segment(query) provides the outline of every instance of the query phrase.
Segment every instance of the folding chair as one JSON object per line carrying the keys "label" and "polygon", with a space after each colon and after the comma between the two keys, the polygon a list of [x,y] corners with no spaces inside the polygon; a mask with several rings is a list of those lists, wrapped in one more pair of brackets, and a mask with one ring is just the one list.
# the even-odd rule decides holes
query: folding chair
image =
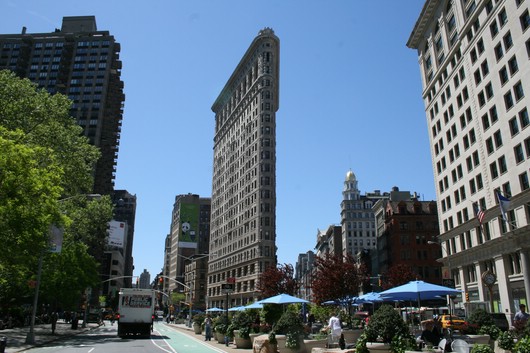
{"label": "folding chair", "polygon": [[439,341],[438,346],[434,346],[433,348],[438,351],[442,351],[440,352],[445,353],[445,348],[447,343],[447,339],[443,338],[445,339],[440,340],[440,343]]}
{"label": "folding chair", "polygon": [[469,353],[469,346],[467,342],[461,339],[456,339],[452,342],[451,347],[452,351],[456,353]]}

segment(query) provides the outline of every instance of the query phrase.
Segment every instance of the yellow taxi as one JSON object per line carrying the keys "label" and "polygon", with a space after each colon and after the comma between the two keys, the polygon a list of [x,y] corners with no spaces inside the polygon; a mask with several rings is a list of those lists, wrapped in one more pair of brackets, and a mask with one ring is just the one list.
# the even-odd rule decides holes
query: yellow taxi
{"label": "yellow taxi", "polygon": [[453,315],[441,315],[439,319],[443,329],[447,329],[449,328],[455,330],[462,330],[466,328],[466,324],[465,320],[457,316]]}

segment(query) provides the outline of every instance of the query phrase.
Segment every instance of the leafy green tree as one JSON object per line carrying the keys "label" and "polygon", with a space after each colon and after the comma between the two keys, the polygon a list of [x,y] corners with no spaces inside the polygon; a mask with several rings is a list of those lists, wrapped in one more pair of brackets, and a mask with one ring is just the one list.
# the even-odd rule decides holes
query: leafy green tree
{"label": "leafy green tree", "polygon": [[[51,95],[44,90],[39,90],[28,80],[18,78],[10,71],[0,71],[0,241],[4,248],[0,255],[0,306],[9,307],[30,301],[34,292],[30,284],[34,283],[39,257],[44,255],[41,293],[43,300],[62,302],[66,305],[74,305],[86,287],[97,284],[98,261],[103,253],[106,236],[106,228],[112,214],[112,204],[109,197],[91,201],[82,196],[92,191],[93,178],[92,173],[99,154],[98,149],[88,143],[88,139],[82,136],[82,130],[69,115],[70,100],[59,94]],[[47,253],[50,225],[66,229],[62,253],[56,254]]]}
{"label": "leafy green tree", "polygon": [[44,89],[38,90],[30,80],[17,78],[14,73],[3,69],[0,73],[0,125],[11,131],[19,130],[23,133],[17,140],[22,144],[47,148],[50,155],[61,168],[64,175],[57,185],[63,189],[62,193],[64,197],[92,192],[93,182],[92,172],[96,162],[100,155],[98,148],[89,144],[87,138],[82,135],[82,129],[69,114],[71,102],[66,96],[59,94],[51,95]]}

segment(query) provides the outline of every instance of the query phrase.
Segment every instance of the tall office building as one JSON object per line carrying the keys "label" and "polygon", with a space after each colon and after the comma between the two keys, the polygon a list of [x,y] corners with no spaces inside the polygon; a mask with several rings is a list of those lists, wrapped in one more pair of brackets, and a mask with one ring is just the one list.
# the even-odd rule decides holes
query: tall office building
{"label": "tall office building", "polygon": [[[530,260],[528,252],[530,245],[530,193],[528,161],[530,157],[530,120],[528,115],[530,91],[530,28],[529,2],[521,0],[427,0],[407,43],[408,48],[417,49],[434,172],[441,232],[439,239],[445,267],[458,288],[463,289],[470,301],[462,305],[472,308],[474,303],[485,303],[486,307],[506,314],[510,320],[519,303],[528,303],[530,291]],[[498,191],[511,202],[502,202],[505,218],[499,203]]]}
{"label": "tall office building", "polygon": [[124,248],[120,248],[124,261],[123,273],[125,277],[123,281],[125,287],[130,288],[133,282],[132,278],[134,270],[134,260],[132,255],[133,249],[137,200],[136,195],[131,194],[126,190],[115,190],[111,196],[114,206],[114,220],[124,222],[127,224],[124,242]]}
{"label": "tall office building", "polygon": [[120,45],[108,31],[97,31],[95,16],[80,16],[78,17],[63,17],[62,27],[50,33],[27,33],[25,26],[20,34],[8,34],[0,35],[0,69],[8,69],[14,72],[20,77],[29,79],[52,93],[58,92],[68,96],[73,102],[70,112],[84,130],[83,134],[101,151],[101,157],[98,161],[94,174],[95,182],[93,192],[100,194],[111,194],[114,184],[124,101],[123,82],[120,77],[121,62],[119,59]]}
{"label": "tall office building", "polygon": [[342,192],[343,198],[341,205],[342,249],[343,255],[349,254],[354,256],[366,249],[375,249],[377,240],[375,222],[375,216],[372,207],[378,200],[385,199],[389,197],[388,193],[382,194],[377,189],[372,193],[367,193],[363,196],[358,188],[358,182],[354,173],[351,170],[347,172]]}
{"label": "tall office building", "polygon": [[[163,278],[162,288],[167,291],[178,291],[189,292],[189,285],[185,283],[186,279],[185,273],[186,265],[200,258],[202,261],[206,261],[208,250],[210,231],[210,215],[211,199],[201,197],[198,195],[189,193],[176,196],[174,205],[173,207],[170,234],[166,240],[166,256],[169,254],[169,266],[163,269],[163,275],[172,279]],[[205,288],[206,278],[203,278],[201,283]],[[194,288],[199,288],[202,286],[198,285]]]}
{"label": "tall office building", "polygon": [[[216,100],[212,107],[215,117],[210,248],[208,270],[208,306],[229,306],[244,304],[260,295],[255,290],[259,276],[269,266],[276,266],[275,223],[276,194],[276,112],[279,106],[279,39],[269,27],[261,30],[248,49]],[[221,288],[227,281],[236,283],[234,293],[228,298]]]}

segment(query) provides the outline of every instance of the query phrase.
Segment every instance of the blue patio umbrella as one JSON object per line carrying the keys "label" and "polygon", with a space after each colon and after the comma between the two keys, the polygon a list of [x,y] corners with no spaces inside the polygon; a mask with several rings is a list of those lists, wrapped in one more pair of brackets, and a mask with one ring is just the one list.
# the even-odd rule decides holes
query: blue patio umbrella
{"label": "blue patio umbrella", "polygon": [[403,285],[389,289],[379,293],[384,300],[417,300],[418,307],[420,307],[420,301],[423,300],[436,298],[437,296],[444,295],[456,295],[462,291],[451,288],[426,282],[418,280],[415,280]]}
{"label": "blue patio umbrella", "polygon": [[254,302],[254,303],[247,305],[243,308],[248,309],[259,309],[263,308],[263,304],[262,304],[258,302]]}
{"label": "blue patio umbrella", "polygon": [[214,307],[212,308],[206,309],[207,312],[221,312],[225,310],[220,308]]}
{"label": "blue patio umbrella", "polygon": [[271,297],[258,301],[258,303],[265,304],[284,304],[303,303],[309,303],[309,301],[299,298],[286,294],[280,294],[275,296]]}
{"label": "blue patio umbrella", "polygon": [[241,311],[245,310],[245,307],[243,306],[236,306],[238,307],[233,307],[227,310],[230,311]]}
{"label": "blue patio umbrella", "polygon": [[358,297],[355,301],[357,303],[368,303],[379,302],[383,301],[383,297],[382,299],[380,293],[376,292],[368,292],[370,293],[366,293]]}

